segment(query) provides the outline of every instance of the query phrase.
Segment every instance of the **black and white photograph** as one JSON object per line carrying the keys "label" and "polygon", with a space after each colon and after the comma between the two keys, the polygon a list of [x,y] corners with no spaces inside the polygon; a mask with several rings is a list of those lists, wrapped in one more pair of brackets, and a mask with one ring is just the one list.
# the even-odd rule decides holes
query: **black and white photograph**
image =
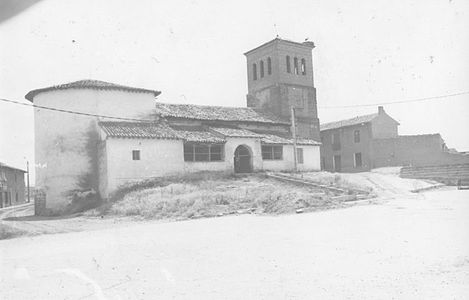
{"label": "black and white photograph", "polygon": [[0,300],[41,299],[358,299],[469,299],[469,32],[469,0],[277,0],[174,0],[0,0]]}

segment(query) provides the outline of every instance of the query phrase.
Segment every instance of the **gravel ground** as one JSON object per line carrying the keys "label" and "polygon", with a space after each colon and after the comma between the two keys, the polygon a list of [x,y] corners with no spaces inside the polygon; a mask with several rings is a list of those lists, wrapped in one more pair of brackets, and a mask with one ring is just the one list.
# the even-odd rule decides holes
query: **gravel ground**
{"label": "gravel ground", "polygon": [[360,206],[298,215],[260,216],[246,215],[168,223],[149,222],[100,230],[20,238],[0,241],[0,299],[292,299],[467,299],[469,294],[469,191],[445,189],[415,195],[411,198],[399,197],[377,205]]}

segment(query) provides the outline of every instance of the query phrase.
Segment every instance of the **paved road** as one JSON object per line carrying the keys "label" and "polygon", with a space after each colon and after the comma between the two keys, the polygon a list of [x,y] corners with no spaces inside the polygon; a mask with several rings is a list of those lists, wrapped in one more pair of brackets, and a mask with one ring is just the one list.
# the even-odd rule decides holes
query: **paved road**
{"label": "paved road", "polygon": [[382,204],[296,215],[278,216],[240,216],[195,220],[173,223],[148,223],[108,229],[31,237],[0,241],[0,299],[423,299],[469,299],[469,191],[448,190],[428,192],[409,200],[399,199]]}

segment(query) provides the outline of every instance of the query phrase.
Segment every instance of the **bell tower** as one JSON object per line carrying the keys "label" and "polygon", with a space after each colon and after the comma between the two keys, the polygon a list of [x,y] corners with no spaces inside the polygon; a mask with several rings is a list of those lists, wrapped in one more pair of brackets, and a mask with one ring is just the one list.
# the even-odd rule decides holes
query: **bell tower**
{"label": "bell tower", "polygon": [[315,46],[313,42],[306,41],[301,43],[276,38],[264,44],[245,53],[247,61],[248,83],[247,106],[270,112],[284,119],[290,120],[291,114],[291,107],[295,108],[297,136],[320,141],[319,126],[319,120],[317,116],[316,90],[314,86],[313,73],[312,50]]}

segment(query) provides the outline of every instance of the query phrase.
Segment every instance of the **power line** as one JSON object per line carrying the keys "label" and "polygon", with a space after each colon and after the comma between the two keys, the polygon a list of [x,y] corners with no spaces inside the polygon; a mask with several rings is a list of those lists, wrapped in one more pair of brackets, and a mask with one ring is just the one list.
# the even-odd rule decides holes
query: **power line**
{"label": "power line", "polygon": [[404,100],[400,100],[394,101],[384,102],[369,104],[358,104],[354,105],[336,106],[320,106],[319,108],[325,109],[344,108],[365,107],[375,106],[380,105],[401,104],[404,103],[419,102],[432,100],[450,97],[467,94],[469,94],[469,91],[464,91],[466,92],[462,92],[451,94],[442,95],[429,97],[412,99]]}
{"label": "power line", "polygon": [[[88,116],[105,118],[118,120],[140,122],[154,122],[157,120],[151,119],[139,119],[122,117],[94,114],[75,111],[69,110],[60,109],[32,104],[25,103],[8,99],[0,98],[0,101],[11,103],[24,106],[38,108],[66,113]],[[367,107],[381,105],[399,104],[406,103],[427,101],[456,96],[460,95],[469,94],[469,91],[443,95],[429,97],[403,100],[384,102],[369,104],[362,104],[339,106],[321,106],[318,108],[324,109],[347,108],[363,107]]]}
{"label": "power line", "polygon": [[68,110],[60,109],[32,104],[25,103],[17,101],[1,98],[0,97],[0,101],[21,105],[29,107],[39,108],[48,110],[61,112],[80,115],[95,117],[99,117],[111,119],[127,121],[142,122],[154,122],[157,120],[145,119],[139,119],[120,117],[95,114],[81,112]]}

